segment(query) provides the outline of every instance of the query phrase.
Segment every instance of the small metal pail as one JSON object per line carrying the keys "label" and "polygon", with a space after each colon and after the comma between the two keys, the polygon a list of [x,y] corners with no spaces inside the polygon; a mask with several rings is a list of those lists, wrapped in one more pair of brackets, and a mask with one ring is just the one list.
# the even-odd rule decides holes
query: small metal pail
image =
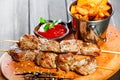
{"label": "small metal pail", "polygon": [[108,17],[102,20],[92,21],[87,20],[89,21],[85,20],[87,21],[83,20],[81,20],[77,18],[70,13],[70,10],[72,5],[76,5],[77,3],[77,1],[73,2],[69,5],[68,10],[68,11],[72,18],[72,25],[73,29],[75,32],[75,38],[77,39],[81,39],[85,41],[89,41],[87,42],[92,41],[104,40],[105,42],[106,38],[106,31],[111,17],[113,13],[113,9],[110,3],[107,3],[111,6],[110,13],[111,15]]}

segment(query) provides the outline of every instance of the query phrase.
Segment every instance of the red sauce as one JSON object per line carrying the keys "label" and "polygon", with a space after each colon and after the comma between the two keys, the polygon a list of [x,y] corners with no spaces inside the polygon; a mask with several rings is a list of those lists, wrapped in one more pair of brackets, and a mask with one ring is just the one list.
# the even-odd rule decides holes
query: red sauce
{"label": "red sauce", "polygon": [[55,28],[52,28],[46,31],[47,32],[42,32],[38,31],[38,35],[39,34],[47,38],[56,38],[61,36],[66,33],[66,29],[64,25],[60,24],[58,24],[53,27]]}

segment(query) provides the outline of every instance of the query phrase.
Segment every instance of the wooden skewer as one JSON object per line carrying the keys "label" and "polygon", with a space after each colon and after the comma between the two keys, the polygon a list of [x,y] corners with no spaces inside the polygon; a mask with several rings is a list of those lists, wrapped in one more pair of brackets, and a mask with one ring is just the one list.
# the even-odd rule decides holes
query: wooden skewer
{"label": "wooden skewer", "polygon": [[101,66],[97,66],[97,68],[107,70],[112,70],[113,72],[113,69],[108,67]]}
{"label": "wooden skewer", "polygon": [[[116,51],[105,50],[101,50],[101,52],[106,53],[116,54],[120,54],[120,52]],[[20,42],[17,40],[4,40],[2,41],[9,42]]]}
{"label": "wooden skewer", "polygon": [[8,52],[8,50],[1,49],[0,52]]}
{"label": "wooden skewer", "polygon": [[107,50],[101,50],[101,52],[108,53],[116,54],[120,54],[120,52]]}
{"label": "wooden skewer", "polygon": [[17,40],[2,40],[5,42],[20,42]]}
{"label": "wooden skewer", "polygon": [[[97,67],[97,68],[107,70],[112,70],[113,72],[113,69],[108,67],[98,66]],[[8,50],[3,50],[5,49],[1,50],[0,51],[1,52],[8,52]]]}

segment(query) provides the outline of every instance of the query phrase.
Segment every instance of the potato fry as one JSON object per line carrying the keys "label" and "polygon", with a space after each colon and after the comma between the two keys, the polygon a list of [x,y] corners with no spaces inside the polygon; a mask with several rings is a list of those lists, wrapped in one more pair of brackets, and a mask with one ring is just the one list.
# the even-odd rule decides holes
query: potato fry
{"label": "potato fry", "polygon": [[98,13],[101,18],[103,18],[105,16],[103,12],[102,11],[98,11],[100,12]]}
{"label": "potato fry", "polygon": [[77,13],[76,8],[76,6],[71,6],[71,14],[73,14]]}
{"label": "potato fry", "polygon": [[82,6],[88,4],[88,0],[77,0],[77,6]]}
{"label": "potato fry", "polygon": [[88,20],[90,18],[86,15],[82,17],[82,20]]}
{"label": "potato fry", "polygon": [[106,11],[105,10],[104,15],[107,17],[111,16],[110,15],[110,13]]}
{"label": "potato fry", "polygon": [[105,4],[106,5],[108,1],[109,0],[102,0],[101,4]]}
{"label": "potato fry", "polygon": [[77,12],[81,14],[82,15],[88,15],[88,10],[84,8],[82,8],[78,6],[76,6],[76,8]]}
{"label": "potato fry", "polygon": [[108,4],[108,0],[77,0],[77,4],[72,6],[71,9],[71,14],[76,17],[82,20],[100,20],[110,16],[111,12],[110,14],[109,11],[111,8],[110,4],[109,6]]}

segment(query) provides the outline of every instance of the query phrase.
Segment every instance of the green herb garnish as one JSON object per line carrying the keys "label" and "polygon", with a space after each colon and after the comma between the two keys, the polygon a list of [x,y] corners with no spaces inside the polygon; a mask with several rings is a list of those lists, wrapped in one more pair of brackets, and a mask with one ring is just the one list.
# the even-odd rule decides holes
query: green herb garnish
{"label": "green herb garnish", "polygon": [[44,31],[46,31],[52,28],[55,28],[53,27],[62,21],[60,20],[54,20],[53,22],[49,22],[43,18],[41,16],[40,18],[40,22],[41,24],[45,24],[44,27]]}
{"label": "green herb garnish", "polygon": [[45,18],[40,17],[40,23],[45,24],[43,23],[47,23],[47,20],[43,19]]}
{"label": "green herb garnish", "polygon": [[49,24],[45,24],[44,29],[44,31],[47,31],[49,28],[50,27]]}

